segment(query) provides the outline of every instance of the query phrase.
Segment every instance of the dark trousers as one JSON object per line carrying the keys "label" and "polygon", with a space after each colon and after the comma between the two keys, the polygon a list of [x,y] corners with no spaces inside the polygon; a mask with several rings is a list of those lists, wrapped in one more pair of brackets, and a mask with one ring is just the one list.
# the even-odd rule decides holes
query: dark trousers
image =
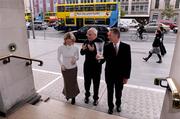
{"label": "dark trousers", "polygon": [[87,99],[90,95],[90,92],[91,80],[93,81],[93,89],[94,93],[93,98],[94,100],[98,100],[100,98],[98,96],[99,92],[100,78],[100,74],[96,74],[90,75],[90,73],[88,74],[84,74],[84,80],[85,92],[86,90],[85,95]]}
{"label": "dark trousers", "polygon": [[106,77],[107,91],[108,101],[108,105],[109,109],[113,109],[114,107],[113,99],[114,89],[115,87],[115,91],[116,103],[115,103],[117,107],[120,107],[121,103],[122,92],[123,88],[123,83],[121,79],[115,78],[117,79],[111,79],[113,78],[110,79]]}

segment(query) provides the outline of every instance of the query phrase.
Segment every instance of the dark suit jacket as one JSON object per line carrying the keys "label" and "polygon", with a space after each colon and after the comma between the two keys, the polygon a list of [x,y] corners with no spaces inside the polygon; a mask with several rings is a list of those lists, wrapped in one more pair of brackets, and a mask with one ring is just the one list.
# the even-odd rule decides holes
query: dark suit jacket
{"label": "dark suit jacket", "polygon": [[105,72],[106,80],[110,78],[110,79],[114,79],[114,77],[116,81],[117,78],[124,79],[124,78],[128,79],[130,78],[131,66],[131,54],[130,45],[126,44],[122,42],[120,42],[118,54],[116,56],[115,50],[113,44],[114,43],[109,43],[104,46],[104,60],[106,61]]}
{"label": "dark suit jacket", "polygon": [[90,42],[87,40],[84,42],[84,46],[85,45],[87,46],[88,44],[95,47],[95,50],[94,51],[90,51],[88,48],[84,50],[82,48],[80,52],[81,55],[85,55],[84,69],[84,73],[91,74],[89,75],[94,75],[98,74],[97,75],[101,73],[102,65],[102,63],[97,61],[99,60],[96,59],[97,50],[96,49],[95,42],[104,42],[100,39],[96,38],[95,40]]}

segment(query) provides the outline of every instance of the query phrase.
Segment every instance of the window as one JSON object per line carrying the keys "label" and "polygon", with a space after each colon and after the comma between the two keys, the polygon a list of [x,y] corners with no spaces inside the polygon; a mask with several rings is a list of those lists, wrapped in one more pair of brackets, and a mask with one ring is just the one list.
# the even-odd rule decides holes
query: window
{"label": "window", "polygon": [[135,11],[135,7],[133,5],[131,8],[132,11]]}
{"label": "window", "polygon": [[88,5],[84,6],[84,11],[94,11],[94,6],[92,5]]}
{"label": "window", "polygon": [[74,11],[74,7],[72,6],[66,6],[65,8],[67,13],[68,12]]}
{"label": "window", "polygon": [[125,11],[128,11],[128,6],[125,6]]}
{"label": "window", "polygon": [[110,19],[108,17],[106,20],[106,25],[109,25],[110,23]]}
{"label": "window", "polygon": [[112,11],[116,10],[116,4],[107,4],[107,9],[108,11]]}
{"label": "window", "polygon": [[99,32],[100,31],[104,31],[104,32],[108,30],[106,29],[108,28],[102,26],[98,27]]}
{"label": "window", "polygon": [[139,11],[139,6],[136,6],[136,11]]}
{"label": "window", "polygon": [[84,10],[84,6],[80,5],[82,6],[78,5],[80,6],[75,6],[75,11],[83,11]]}
{"label": "window", "polygon": [[64,12],[65,11],[65,7],[63,6],[58,6],[58,7],[57,11],[60,12]]}
{"label": "window", "polygon": [[158,9],[159,7],[159,0],[156,0],[155,5],[155,9]]}
{"label": "window", "polygon": [[90,18],[86,18],[85,20],[85,24],[94,24],[94,19]]}
{"label": "window", "polygon": [[180,2],[180,0],[176,0],[175,7],[175,8],[179,8]]}
{"label": "window", "polygon": [[146,11],[147,13],[148,9],[148,5],[145,5],[144,11]]}
{"label": "window", "polygon": [[95,19],[95,24],[105,24],[105,19]]}
{"label": "window", "polygon": [[144,11],[144,6],[141,5],[140,7],[140,11]]}
{"label": "window", "polygon": [[153,14],[152,19],[152,21],[156,21],[158,18],[158,14],[154,13],[156,14]]}
{"label": "window", "polygon": [[96,10],[97,11],[104,11],[106,7],[105,4],[97,4],[96,6],[95,4]]}
{"label": "window", "polygon": [[70,18],[66,18],[66,24],[74,24],[74,22],[75,24],[74,19]]}

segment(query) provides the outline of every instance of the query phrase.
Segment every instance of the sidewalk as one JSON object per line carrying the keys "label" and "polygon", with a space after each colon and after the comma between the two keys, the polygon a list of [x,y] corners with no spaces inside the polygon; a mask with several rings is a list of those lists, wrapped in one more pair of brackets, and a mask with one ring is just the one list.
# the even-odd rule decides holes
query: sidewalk
{"label": "sidewalk", "polygon": [[[118,114],[115,110],[113,114],[119,116],[124,117],[130,119],[159,119],[165,91],[159,89],[155,89],[139,86],[130,85],[126,84],[124,88],[122,98],[122,112]],[[61,73],[49,72],[42,70],[33,69],[34,76],[35,82],[35,86],[38,92],[41,94],[48,96],[53,99],[66,103],[70,103],[71,102],[67,102],[63,94],[62,93],[63,85],[63,81]],[[85,104],[84,101],[84,82],[82,79],[82,77],[78,77],[78,82],[80,90],[80,94],[77,96],[76,101],[76,105],[90,109],[107,113],[108,108],[107,103],[107,91],[105,82],[102,79],[101,81],[99,93],[99,97],[100,97],[98,106],[93,106],[93,100],[91,95],[89,104]],[[91,91],[92,93],[92,89],[91,87]],[[42,85],[46,84],[45,86]]]}

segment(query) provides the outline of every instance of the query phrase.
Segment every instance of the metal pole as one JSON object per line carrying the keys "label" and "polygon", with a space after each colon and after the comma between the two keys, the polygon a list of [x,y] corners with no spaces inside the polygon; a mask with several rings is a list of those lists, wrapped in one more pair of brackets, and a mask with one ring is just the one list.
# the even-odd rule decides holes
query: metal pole
{"label": "metal pole", "polygon": [[[31,15],[32,29],[33,39],[35,39],[34,25],[34,8],[32,0],[30,0],[30,9]],[[32,8],[33,8],[33,9],[32,10]]]}

